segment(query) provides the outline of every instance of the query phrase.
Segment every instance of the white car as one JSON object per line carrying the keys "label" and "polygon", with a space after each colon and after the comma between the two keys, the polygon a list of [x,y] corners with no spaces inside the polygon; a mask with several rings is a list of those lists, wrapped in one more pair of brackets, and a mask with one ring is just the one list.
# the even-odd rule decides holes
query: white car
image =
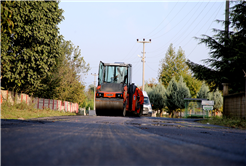
{"label": "white car", "polygon": [[143,114],[146,115],[146,114],[150,116],[152,115],[152,108],[148,95],[146,91],[143,91],[144,99],[143,110]]}

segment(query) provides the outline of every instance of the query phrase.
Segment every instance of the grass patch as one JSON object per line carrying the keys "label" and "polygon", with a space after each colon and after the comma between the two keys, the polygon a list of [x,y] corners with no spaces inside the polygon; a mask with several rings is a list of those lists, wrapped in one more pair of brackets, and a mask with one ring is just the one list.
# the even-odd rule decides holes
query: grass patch
{"label": "grass patch", "polygon": [[205,124],[210,123],[208,124],[217,125],[224,126],[234,128],[242,129],[246,129],[246,119],[233,118],[217,117],[213,117],[209,119],[205,119],[197,122],[199,122]]}
{"label": "grass patch", "polygon": [[61,111],[51,110],[47,108],[45,109],[36,109],[34,108],[34,104],[30,105],[28,105],[25,103],[12,104],[8,102],[3,102],[1,105],[1,119],[27,119],[43,117],[59,116],[63,116],[76,115],[76,113],[67,112]]}

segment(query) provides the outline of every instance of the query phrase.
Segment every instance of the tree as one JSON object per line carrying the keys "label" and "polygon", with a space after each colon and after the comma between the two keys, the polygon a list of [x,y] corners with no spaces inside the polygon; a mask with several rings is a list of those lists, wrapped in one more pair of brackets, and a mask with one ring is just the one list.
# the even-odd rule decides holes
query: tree
{"label": "tree", "polygon": [[169,114],[173,117],[174,111],[180,111],[185,108],[185,103],[184,98],[190,98],[191,95],[190,94],[189,88],[188,88],[183,80],[183,78],[181,75],[178,84],[174,76],[171,81],[170,81],[166,91],[166,106],[167,106],[169,110]]}
{"label": "tree", "polygon": [[211,96],[209,92],[209,87],[204,83],[206,82],[203,82],[201,87],[198,93],[197,94],[197,98],[207,99],[211,99]]}
{"label": "tree", "polygon": [[144,89],[148,95],[151,91],[152,91],[154,87],[151,87],[147,84],[145,84],[145,88]]}
{"label": "tree", "polygon": [[191,96],[192,98],[196,98],[196,96],[198,92],[201,87],[202,83],[203,82],[193,77],[191,73],[187,73],[189,74],[184,74],[182,75],[183,79],[186,84],[186,85],[190,91]]}
{"label": "tree", "polygon": [[94,85],[92,84],[90,84],[89,87],[85,92],[86,96],[86,100],[84,100],[83,105],[82,103],[81,107],[85,107],[87,111],[90,107],[90,109],[93,109],[94,105]]}
{"label": "tree", "polygon": [[[84,91],[85,87],[82,81],[83,81],[81,76],[82,76],[87,73],[90,68],[89,66],[81,55],[81,51],[79,48],[79,46],[75,47],[72,43],[73,42],[69,41],[62,40],[62,42],[60,46],[61,50],[61,54],[59,58],[57,60],[57,64],[54,68],[53,70],[53,74],[49,78],[45,80],[46,82],[47,88],[45,92],[48,92],[46,93],[39,93],[39,96],[41,96],[49,98],[59,99],[65,101],[75,102],[81,105],[83,104],[85,99],[85,95]],[[49,86],[52,85],[54,86]]]}
{"label": "tree", "polygon": [[[214,92],[219,86],[221,89],[221,83],[230,83],[230,93],[244,91],[244,75],[243,70],[246,71],[246,20],[245,22],[246,14],[246,1],[240,1],[234,6],[230,8],[230,12],[229,25],[233,31],[226,32],[225,30],[221,30],[213,29],[216,34],[212,37],[203,34],[203,38],[197,38],[201,42],[198,44],[204,43],[209,47],[210,51],[210,58],[203,60],[206,65],[197,64],[188,60],[187,63],[194,74],[194,76],[200,80],[205,80],[211,87]],[[225,24],[225,21],[221,21],[217,21]]]}
{"label": "tree", "polygon": [[181,75],[178,83],[177,99],[177,101],[179,109],[184,109],[185,107],[185,102],[184,98],[190,98],[191,96],[189,88],[187,87],[185,81],[184,83],[183,78]]}
{"label": "tree", "polygon": [[156,110],[160,110],[160,116],[162,116],[163,110],[163,109],[166,105],[165,104],[165,94],[166,90],[164,86],[163,86],[161,82],[158,83],[160,84],[157,84],[154,88],[153,86],[152,92],[151,90],[148,94],[150,101],[153,105],[153,109]]}
{"label": "tree", "polygon": [[176,55],[175,50],[175,49],[171,43],[165,55],[165,58],[160,61],[160,65],[161,67],[159,70],[159,78],[157,79],[161,80],[164,86],[167,87],[170,81],[174,76],[176,79],[177,80],[182,74],[187,73],[188,73],[188,69],[189,69],[185,62],[186,61],[184,53],[180,46]]}
{"label": "tree", "polygon": [[[16,2],[12,1],[1,1],[1,33],[6,34],[7,34],[6,32],[10,33],[11,34],[14,27],[14,24],[12,20],[13,11],[11,11],[11,6]],[[1,42],[1,44],[5,44],[3,43]]]}
{"label": "tree", "polygon": [[[59,57],[60,53],[59,47],[61,42],[61,37],[59,34],[58,24],[65,18],[62,16],[63,10],[58,7],[58,1],[16,1],[12,2],[1,2],[1,8],[6,5],[6,8],[3,7],[3,14],[1,11],[1,18],[7,19],[7,21],[0,22],[3,29],[1,34],[2,42],[5,44],[1,48],[1,75],[2,73],[1,85],[4,89],[8,89],[14,91],[21,91],[29,94],[37,91],[43,88],[42,80],[50,75],[53,67],[56,63],[56,59]],[[11,17],[10,14],[5,15],[6,12],[11,13]],[[6,31],[8,27],[12,29]],[[9,22],[8,18],[12,18]]]}
{"label": "tree", "polygon": [[167,106],[169,110],[169,114],[173,117],[173,112],[177,109],[179,108],[178,97],[178,82],[177,84],[176,80],[174,76],[169,83],[166,91],[166,101],[165,99],[166,106]]}
{"label": "tree", "polygon": [[212,93],[211,98],[210,100],[214,100],[214,106],[213,107],[215,111],[218,111],[222,108],[223,104],[223,98],[221,93],[218,88],[217,88],[215,92]]}
{"label": "tree", "polygon": [[[10,42],[8,36],[9,32],[11,34],[14,27],[14,24],[12,20],[13,11],[10,10],[13,4],[13,1],[11,0],[0,1],[0,63],[1,62],[2,62],[1,59],[3,59],[3,56],[5,56],[10,45]],[[4,67],[2,63],[1,63],[0,64],[0,84],[1,82],[1,81],[3,73],[3,69]]]}
{"label": "tree", "polygon": [[156,83],[156,81],[153,77],[151,80],[150,78],[148,82],[147,80],[145,83],[145,88],[144,88],[147,93],[147,94],[151,91],[152,91],[155,86],[159,84]]}
{"label": "tree", "polygon": [[171,43],[166,53],[165,58],[161,60],[161,69],[159,69],[159,78],[162,82],[165,87],[169,86],[167,85],[174,76],[176,80],[180,80],[179,79],[181,75],[183,77],[185,82],[189,89],[192,96],[193,97],[195,97],[197,93],[201,86],[202,82],[194,78],[191,73],[188,66],[185,62],[186,61],[185,54],[181,47],[180,46],[176,55],[175,50],[175,49]]}

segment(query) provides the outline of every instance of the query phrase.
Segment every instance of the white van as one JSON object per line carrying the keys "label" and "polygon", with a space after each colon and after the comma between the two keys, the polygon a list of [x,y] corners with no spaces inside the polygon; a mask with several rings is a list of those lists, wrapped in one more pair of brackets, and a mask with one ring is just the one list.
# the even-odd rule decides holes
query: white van
{"label": "white van", "polygon": [[146,91],[143,91],[144,99],[143,110],[143,114],[145,114],[146,116],[146,114],[150,116],[152,115],[152,108],[148,95]]}

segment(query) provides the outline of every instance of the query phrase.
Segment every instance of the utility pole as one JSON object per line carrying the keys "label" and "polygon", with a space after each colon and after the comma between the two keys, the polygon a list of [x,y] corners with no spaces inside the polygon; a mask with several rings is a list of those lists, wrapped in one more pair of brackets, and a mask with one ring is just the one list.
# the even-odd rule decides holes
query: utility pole
{"label": "utility pole", "polygon": [[142,57],[140,56],[138,56],[142,58],[141,62],[142,61],[143,62],[143,66],[142,77],[142,91],[144,91],[144,77],[145,63],[145,43],[151,43],[151,39],[148,40],[150,41],[145,41],[145,38],[143,38],[143,41],[139,41],[139,39],[137,39],[138,44],[139,43],[143,43],[143,53],[142,51],[143,55]]}
{"label": "utility pole", "polygon": [[93,74],[91,73],[92,76],[94,76],[94,110],[96,110],[95,105],[95,94],[96,80],[97,74],[95,73]]}
{"label": "utility pole", "polygon": [[226,36],[228,39],[229,35],[229,0],[226,0],[226,4],[225,17],[225,31],[227,36]]}

